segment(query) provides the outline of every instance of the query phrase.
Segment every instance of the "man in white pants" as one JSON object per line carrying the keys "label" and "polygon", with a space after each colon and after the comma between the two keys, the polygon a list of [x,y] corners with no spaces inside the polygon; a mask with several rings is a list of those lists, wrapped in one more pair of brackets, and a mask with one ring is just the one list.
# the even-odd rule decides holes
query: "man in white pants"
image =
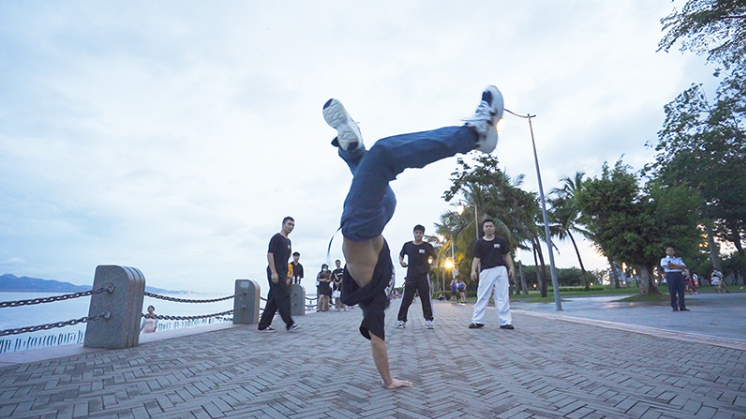
{"label": "man in white pants", "polygon": [[484,326],[483,319],[485,310],[494,286],[494,297],[500,328],[510,330],[514,329],[510,312],[509,299],[509,277],[514,276],[514,267],[507,241],[503,238],[495,235],[495,222],[490,219],[484,219],[483,225],[484,236],[478,240],[472,253],[473,259],[471,274],[471,278],[475,281],[479,278],[477,294],[477,299],[469,329],[478,329]]}

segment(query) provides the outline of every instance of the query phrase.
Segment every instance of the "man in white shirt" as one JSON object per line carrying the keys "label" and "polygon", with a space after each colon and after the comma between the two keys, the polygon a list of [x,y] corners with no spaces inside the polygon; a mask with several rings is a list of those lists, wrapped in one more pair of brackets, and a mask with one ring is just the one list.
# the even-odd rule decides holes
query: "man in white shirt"
{"label": "man in white shirt", "polygon": [[665,273],[665,277],[671,300],[671,305],[674,312],[679,311],[690,311],[685,304],[685,287],[684,278],[682,272],[686,267],[682,259],[675,257],[675,250],[671,247],[667,247],[666,252],[667,256],[661,259],[661,266]]}

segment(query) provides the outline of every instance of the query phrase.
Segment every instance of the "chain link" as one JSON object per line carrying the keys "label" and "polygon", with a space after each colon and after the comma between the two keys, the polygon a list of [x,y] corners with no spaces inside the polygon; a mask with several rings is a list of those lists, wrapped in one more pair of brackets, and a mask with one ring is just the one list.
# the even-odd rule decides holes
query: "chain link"
{"label": "chain link", "polygon": [[98,315],[83,317],[82,318],[36,326],[32,326],[15,329],[11,329],[0,331],[0,336],[5,336],[26,333],[42,330],[48,330],[54,328],[58,328],[73,325],[80,323],[85,323],[102,319],[102,318],[108,320],[111,316],[110,312],[106,311]]}
{"label": "chain link", "polygon": [[93,290],[88,291],[62,295],[39,298],[28,300],[11,301],[5,302],[0,302],[0,308],[11,307],[15,307],[60,301],[102,293],[106,291],[110,293],[114,291],[114,287],[111,283],[110,285]]}
{"label": "chain link", "polygon": [[[194,320],[222,316],[228,314],[233,314],[234,310],[230,310],[222,312],[213,314],[202,315],[196,316],[182,316],[160,315],[154,315],[149,318],[155,318],[161,320]],[[143,314],[142,317],[146,317],[150,315]]]}
{"label": "chain link", "polygon": [[154,294],[149,292],[145,292],[144,295],[150,297],[163,300],[175,302],[186,303],[208,303],[222,301],[234,298],[234,295],[213,299],[205,300],[201,300],[185,299]]}

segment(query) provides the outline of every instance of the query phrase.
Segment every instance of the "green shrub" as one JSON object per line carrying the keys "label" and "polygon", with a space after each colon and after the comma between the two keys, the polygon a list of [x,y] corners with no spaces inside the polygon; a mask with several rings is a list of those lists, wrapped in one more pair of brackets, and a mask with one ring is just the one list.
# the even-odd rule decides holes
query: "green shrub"
{"label": "green shrub", "polygon": [[[585,287],[583,286],[560,286],[559,289],[560,292],[581,291],[585,291]],[[590,292],[591,291],[596,291],[605,290],[605,287],[601,285],[595,285],[589,287]],[[547,289],[549,293],[553,292],[553,287],[548,287]]]}

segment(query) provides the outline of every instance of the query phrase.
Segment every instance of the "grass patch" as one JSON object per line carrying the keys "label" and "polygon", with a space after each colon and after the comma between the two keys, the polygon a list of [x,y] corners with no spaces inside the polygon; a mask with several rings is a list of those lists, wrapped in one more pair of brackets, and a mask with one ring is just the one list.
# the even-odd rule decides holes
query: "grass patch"
{"label": "grass patch", "polygon": [[[612,296],[616,295],[625,296],[633,295],[639,292],[639,288],[624,288],[616,289],[612,287],[605,287],[601,289],[593,289],[590,291],[576,290],[578,291],[560,291],[560,297],[562,301],[567,298],[578,298],[604,296]],[[539,291],[530,291],[527,296],[520,294],[512,296],[511,300],[529,303],[539,303],[554,302],[553,292],[548,292],[547,297],[541,298]]]}
{"label": "grass patch", "polygon": [[660,294],[635,295],[620,299],[621,300],[615,300],[615,302],[649,302],[670,301],[670,296],[666,293],[658,293]]}

